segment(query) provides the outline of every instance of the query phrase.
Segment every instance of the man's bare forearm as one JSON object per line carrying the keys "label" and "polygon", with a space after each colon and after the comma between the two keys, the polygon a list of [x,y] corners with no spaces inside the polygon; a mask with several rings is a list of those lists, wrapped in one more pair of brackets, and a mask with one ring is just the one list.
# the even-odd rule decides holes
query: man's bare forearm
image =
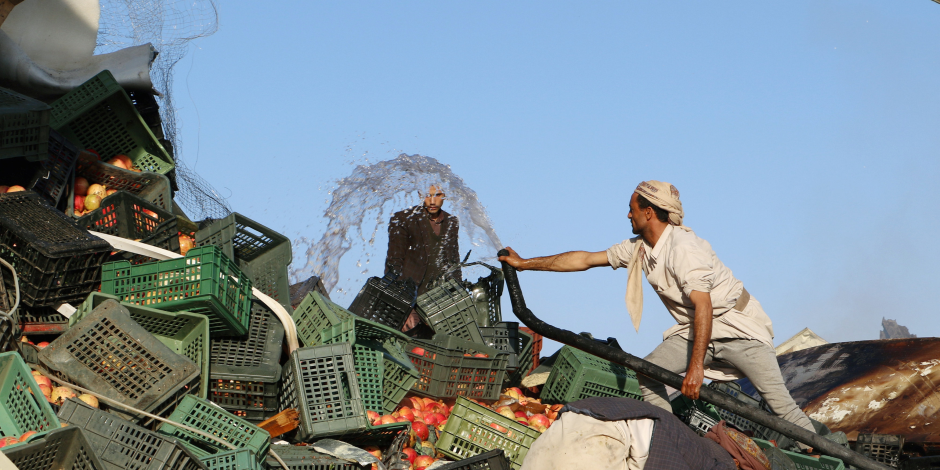
{"label": "man's bare forearm", "polygon": [[520,270],[550,271],[559,272],[568,272],[583,271],[593,267],[586,261],[590,253],[585,251],[572,251],[555,255],[525,259],[521,261]]}
{"label": "man's bare forearm", "polygon": [[699,364],[703,364],[710,341],[713,323],[713,309],[711,303],[700,302],[695,308],[693,349],[690,361]]}

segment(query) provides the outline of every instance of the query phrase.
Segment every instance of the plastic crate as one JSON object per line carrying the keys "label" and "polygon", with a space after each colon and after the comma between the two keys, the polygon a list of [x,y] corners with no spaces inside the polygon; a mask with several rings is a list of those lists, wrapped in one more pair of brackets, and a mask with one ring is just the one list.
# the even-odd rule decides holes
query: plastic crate
{"label": "plastic crate", "polygon": [[44,397],[29,368],[17,352],[0,353],[0,375],[3,379],[0,383],[0,437],[13,436],[19,436],[30,430],[40,432],[51,431],[59,428],[60,424],[50,405]]}
{"label": "plastic crate", "polygon": [[[750,431],[754,437],[769,441],[780,441],[784,436],[779,432],[758,424],[752,421],[720,407],[716,407],[715,409],[721,419],[725,420],[729,424],[742,431]],[[746,405],[754,408],[761,409],[762,407],[761,401],[743,392],[739,384],[734,382],[713,382],[706,385],[706,386],[722,392],[736,399]]]}
{"label": "plastic crate", "polygon": [[253,300],[248,336],[244,338],[213,338],[210,342],[210,371],[209,394],[207,398],[235,415],[249,420],[260,421],[279,413],[277,398],[281,376],[280,360],[284,335],[284,327],[273,313],[261,301]]}
{"label": "plastic crate", "polygon": [[21,334],[17,319],[16,319],[15,313],[12,315],[0,314],[0,352],[7,352],[11,351],[18,352],[19,349]]}
{"label": "plastic crate", "polygon": [[416,288],[410,278],[403,281],[394,281],[388,278],[373,277],[368,280],[350,306],[348,310],[359,316],[390,327],[400,331],[411,311],[415,301]]}
{"label": "plastic crate", "polygon": [[[289,470],[362,470],[369,467],[362,467],[356,463],[341,459],[315,451],[312,446],[273,445],[272,448],[287,465]],[[265,461],[269,468],[274,469],[281,469],[280,464],[273,456],[267,455]]]}
{"label": "plastic crate", "polygon": [[511,470],[511,465],[505,456],[505,452],[501,449],[497,449],[455,462],[447,464],[436,468],[436,470]]}
{"label": "plastic crate", "polygon": [[673,413],[697,433],[702,437],[716,424],[721,420],[714,405],[709,404],[699,400],[693,400],[680,394],[678,394],[671,402]]}
{"label": "plastic crate", "polygon": [[914,457],[900,461],[900,468],[903,470],[933,470],[940,469],[940,455],[936,455],[932,456]]}
{"label": "plastic crate", "polygon": [[348,342],[328,345],[301,348],[294,351],[289,362],[284,365],[283,382],[279,397],[280,409],[294,408],[300,413],[299,440],[306,441],[316,438],[339,436],[342,441],[359,446],[368,445],[387,446],[401,430],[409,427],[410,423],[398,423],[376,426],[370,424],[363,405],[354,368],[352,347]]}
{"label": "plastic crate", "polygon": [[175,439],[153,432],[122,419],[112,414],[92,407],[78,400],[70,399],[63,404],[59,411],[58,417],[70,427],[81,428],[101,461],[108,470],[205,470],[205,465],[193,454]]}
{"label": "plastic crate", "polygon": [[[416,367],[420,375],[419,379],[412,388],[413,393],[438,398],[466,397],[480,400],[498,400],[505,379],[508,360],[507,355],[495,349],[447,335],[435,335],[432,340],[414,340],[406,347],[406,353]],[[425,349],[423,354],[415,353],[415,347]],[[485,354],[489,357],[473,357],[472,354]]]}
{"label": "plastic crate", "polygon": [[19,470],[52,470],[63,469],[86,470],[105,470],[104,466],[98,457],[81,428],[64,428],[47,433],[38,439],[31,440],[25,444],[3,449],[3,452]]}
{"label": "plastic crate", "polygon": [[[173,212],[173,202],[170,181],[165,175],[151,172],[137,172],[119,168],[101,161],[95,156],[87,152],[81,152],[76,165],[76,174],[87,179],[90,184],[101,184],[107,188],[130,192],[152,203],[169,212]],[[70,211],[67,213],[72,214],[74,199],[69,205]]]}
{"label": "plastic crate", "polygon": [[540,396],[544,402],[567,403],[591,397],[625,397],[641,400],[642,396],[635,372],[622,365],[605,360],[569,346],[563,346],[552,368],[550,375],[542,389]]}
{"label": "plastic crate", "polygon": [[533,368],[538,367],[543,343],[543,338],[541,334],[536,333],[528,327],[519,327],[519,330],[529,335],[532,339],[532,344]]}
{"label": "plastic crate", "polygon": [[39,353],[39,362],[55,376],[98,393],[117,402],[159,415],[167,412],[183,394],[194,391],[200,384],[200,369],[192,360],[174,352],[132,319],[127,309],[116,301],[109,298]]}
{"label": "plastic crate", "polygon": [[24,307],[19,309],[18,315],[20,323],[20,328],[23,335],[37,334],[41,335],[54,334],[60,334],[66,331],[69,326],[69,319],[51,307],[38,307],[34,308]]}
{"label": "plastic crate", "polygon": [[[0,194],[0,257],[11,263],[18,274],[22,304],[28,307],[50,306],[65,302],[78,303],[97,287],[101,279],[101,267],[112,249],[108,243],[90,235],[36,193],[31,191]],[[7,288],[13,290],[12,277],[4,277]]]}
{"label": "plastic crate", "polygon": [[41,162],[41,166],[28,187],[41,194],[54,206],[58,206],[63,196],[69,194],[68,189],[72,184],[73,173],[78,156],[78,149],[55,131],[50,131],[47,158]]}
{"label": "plastic crate", "polygon": [[512,386],[520,386],[522,380],[532,371],[537,367],[537,357],[532,353],[533,343],[532,336],[525,332],[520,330],[518,333],[519,346],[518,361],[518,365],[516,369],[507,374],[507,383]]}
{"label": "plastic crate", "polygon": [[449,278],[440,285],[419,296],[417,300],[417,311],[435,332],[453,336],[477,343],[485,343],[476,319],[477,315],[477,308],[466,289],[454,279]]}
{"label": "plastic crate", "polygon": [[860,433],[857,437],[854,450],[874,460],[896,468],[899,466],[900,453],[905,441],[903,435],[890,435],[882,434]]}
{"label": "plastic crate", "polygon": [[[81,227],[91,231],[118,236],[127,239],[135,240],[176,253],[180,252],[179,236],[176,217],[170,212],[166,211],[147,201],[126,191],[119,191],[102,199],[98,209],[78,219],[77,224]],[[148,256],[125,253],[126,258],[139,262],[152,261]]]}
{"label": "plastic crate", "polygon": [[495,449],[503,450],[512,467],[517,470],[521,465],[531,445],[542,434],[536,430],[499,414],[492,410],[460,397],[456,402],[435,446],[443,454],[457,460],[473,457]]}
{"label": "plastic crate", "polygon": [[[845,470],[845,464],[840,460],[829,456],[823,455],[816,457],[799,453],[781,450],[795,465],[798,470]],[[775,447],[771,442],[757,438],[751,438],[760,448],[765,449]]]}
{"label": "plastic crate", "polygon": [[521,351],[520,346],[521,346],[517,322],[498,322],[492,326],[479,328],[483,338],[483,343],[493,348],[508,353],[508,362],[507,369],[514,371],[519,368],[520,362],[519,354]]}
{"label": "plastic crate", "polygon": [[242,272],[252,279],[253,285],[265,294],[279,302],[288,312],[292,311],[289,289],[288,267],[292,261],[291,243],[288,238],[238,213],[233,213],[225,218],[214,222],[196,233],[195,246],[213,245],[221,247],[226,255],[237,262]]}
{"label": "plastic crate", "polygon": [[4,88],[0,88],[0,159],[19,157],[24,157],[32,162],[47,158],[47,152],[50,128],[50,107],[44,103]]}
{"label": "plastic crate", "polygon": [[326,328],[339,325],[345,320],[355,318],[354,314],[334,303],[327,297],[317,292],[310,292],[297,307],[293,310],[292,317],[296,325],[298,338],[303,345],[312,346],[322,344],[321,332]]}
{"label": "plastic crate", "polygon": [[[169,420],[209,433],[226,441],[237,447],[252,450],[258,455],[264,455],[269,447],[271,438],[268,432],[250,423],[227,412],[211,402],[191,396],[185,396],[170,416]],[[231,450],[220,443],[200,435],[164,422],[158,427],[158,432],[177,438],[196,455],[202,458]]]}
{"label": "plastic crate", "polygon": [[418,380],[419,373],[404,353],[404,347],[409,339],[406,335],[380,324],[360,318],[354,317],[344,321],[339,325],[326,328],[321,332],[322,344],[330,344],[348,342],[353,345],[354,359],[361,394],[365,408],[383,414],[392,413],[407,393]]}
{"label": "plastic crate", "polygon": [[[128,312],[131,318],[174,352],[187,357],[195,363],[200,371],[200,381],[197,389],[189,392],[202,398],[206,397],[208,389],[209,367],[209,335],[208,320],[205,316],[184,312],[168,312],[126,303],[121,304]],[[76,324],[106,300],[118,300],[116,296],[94,292],[76,309],[76,311],[68,320],[70,325]]]}
{"label": "plastic crate", "polygon": [[237,449],[208,456],[201,459],[202,463],[210,470],[265,470],[265,466],[261,463],[255,453],[248,449]]}
{"label": "plastic crate", "polygon": [[168,311],[185,311],[208,316],[211,335],[243,336],[248,332],[251,304],[251,282],[215,245],[190,249],[185,257],[135,265],[125,261],[105,263],[102,269],[101,292],[117,296],[123,301]]}
{"label": "plastic crate", "polygon": [[79,147],[94,149],[106,160],[120,154],[127,155],[138,170],[166,174],[176,168],[173,159],[156,138],[135,108],[127,95],[114,78],[110,71],[105,70],[52,103],[50,125]]}

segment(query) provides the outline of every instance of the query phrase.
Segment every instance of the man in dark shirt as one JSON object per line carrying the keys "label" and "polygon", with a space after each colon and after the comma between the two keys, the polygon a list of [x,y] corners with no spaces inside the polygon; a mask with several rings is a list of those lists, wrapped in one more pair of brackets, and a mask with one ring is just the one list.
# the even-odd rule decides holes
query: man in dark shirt
{"label": "man in dark shirt", "polygon": [[[446,274],[453,269],[449,275],[458,280],[462,280],[462,274],[459,268],[459,251],[458,242],[459,220],[441,208],[446,196],[440,186],[432,185],[424,196],[423,204],[406,209],[394,214],[389,223],[389,241],[385,272],[397,274],[402,279],[410,277],[418,287],[418,295],[425,293]],[[418,316],[413,311],[405,325],[405,331],[409,330],[418,324]]]}

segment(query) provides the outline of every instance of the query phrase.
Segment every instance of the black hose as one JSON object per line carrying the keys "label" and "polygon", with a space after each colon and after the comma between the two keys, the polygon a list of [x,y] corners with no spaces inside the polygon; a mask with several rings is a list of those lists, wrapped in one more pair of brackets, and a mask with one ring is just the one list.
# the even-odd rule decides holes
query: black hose
{"label": "black hose", "polygon": [[[521,321],[535,332],[543,336],[629,368],[641,375],[681,390],[683,378],[663,368],[618,349],[607,346],[581,335],[555,327],[539,319],[526,307],[515,268],[503,260],[502,267],[514,314]],[[748,406],[736,399],[719,391],[703,386],[700,391],[700,399],[774,430],[797,441],[813,447],[819,453],[841,459],[845,463],[863,470],[893,470],[893,468],[873,460],[783,419],[756,408]],[[509,256],[508,250],[499,250],[498,256]]]}

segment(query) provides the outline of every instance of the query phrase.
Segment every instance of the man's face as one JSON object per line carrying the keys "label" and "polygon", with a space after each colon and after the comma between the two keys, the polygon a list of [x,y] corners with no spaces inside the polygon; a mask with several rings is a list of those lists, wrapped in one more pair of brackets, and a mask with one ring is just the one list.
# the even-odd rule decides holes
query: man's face
{"label": "man's face", "polygon": [[632,232],[633,234],[638,235],[645,229],[648,223],[646,211],[647,212],[652,208],[642,209],[638,206],[637,198],[638,194],[637,193],[633,193],[629,204],[630,210],[627,217],[631,220]]}
{"label": "man's face", "polygon": [[435,186],[431,186],[428,191],[424,196],[424,206],[426,210],[432,217],[436,217],[440,212],[443,203],[445,198],[445,195],[441,189]]}

